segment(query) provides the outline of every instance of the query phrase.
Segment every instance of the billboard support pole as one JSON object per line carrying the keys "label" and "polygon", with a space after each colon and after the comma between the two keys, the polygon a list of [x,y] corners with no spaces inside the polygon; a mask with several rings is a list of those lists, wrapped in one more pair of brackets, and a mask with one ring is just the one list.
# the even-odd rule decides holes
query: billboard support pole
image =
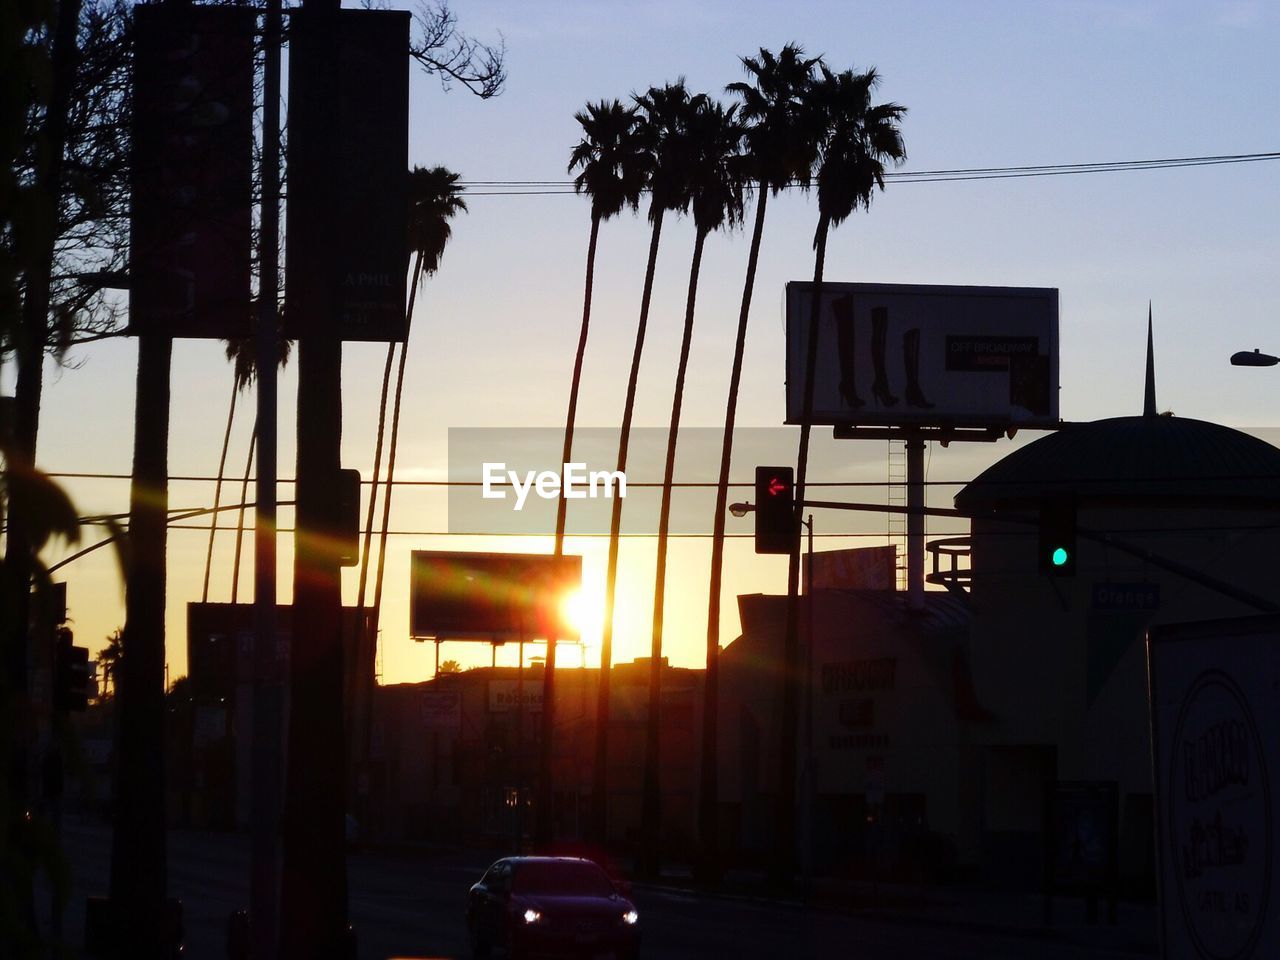
{"label": "billboard support pole", "polygon": [[924,481],[924,454],[925,442],[915,431],[910,431],[906,441],[908,517],[907,560],[908,605],[911,610],[922,610],[924,605],[925,516],[923,512],[925,492]]}

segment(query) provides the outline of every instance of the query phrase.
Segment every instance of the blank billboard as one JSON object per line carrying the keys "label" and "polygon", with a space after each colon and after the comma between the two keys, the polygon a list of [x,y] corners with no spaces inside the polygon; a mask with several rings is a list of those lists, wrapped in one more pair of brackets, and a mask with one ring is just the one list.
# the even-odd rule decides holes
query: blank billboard
{"label": "blank billboard", "polygon": [[253,103],[253,37],[255,14],[251,8],[137,5],[135,31],[132,204],[130,254],[130,333],[188,338],[236,338],[250,335],[251,172]]}
{"label": "blank billboard", "polygon": [[500,641],[546,639],[552,635],[563,640],[575,640],[578,632],[565,616],[566,601],[581,584],[581,557],[527,554],[412,551],[410,573],[410,634],[417,638],[496,640]]}

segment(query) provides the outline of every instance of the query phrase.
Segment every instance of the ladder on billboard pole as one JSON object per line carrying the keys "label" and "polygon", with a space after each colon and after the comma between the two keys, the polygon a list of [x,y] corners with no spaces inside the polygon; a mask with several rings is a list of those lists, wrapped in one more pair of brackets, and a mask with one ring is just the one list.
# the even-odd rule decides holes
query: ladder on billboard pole
{"label": "ladder on billboard pole", "polygon": [[[892,507],[907,507],[907,454],[905,440],[892,439],[887,442],[887,504]],[[892,511],[887,514],[887,542],[895,548],[895,582],[897,591],[906,590],[907,524],[906,513]]]}

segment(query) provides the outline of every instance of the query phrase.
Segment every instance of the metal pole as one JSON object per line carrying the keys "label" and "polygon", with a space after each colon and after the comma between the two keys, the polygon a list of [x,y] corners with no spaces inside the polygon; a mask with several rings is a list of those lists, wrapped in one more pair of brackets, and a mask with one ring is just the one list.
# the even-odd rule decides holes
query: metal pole
{"label": "metal pole", "polygon": [[251,870],[250,885],[251,949],[254,960],[273,960],[277,956],[280,867],[279,829],[282,801],[282,675],[276,639],[277,399],[280,161],[279,151],[280,123],[282,0],[268,0],[264,21],[264,99],[261,180],[262,199],[259,242],[260,268],[256,339],[257,409],[257,461],[254,550],[254,677],[252,721]]}
{"label": "metal pole", "polygon": [[518,645],[518,663],[516,705],[517,717],[514,741],[514,761],[513,765],[515,792],[513,855],[520,855],[522,851],[524,793],[523,789],[524,705],[524,637],[522,633]]}
{"label": "metal pole", "polygon": [[925,516],[923,512],[925,492],[924,483],[924,454],[925,442],[916,435],[906,440],[908,517],[907,522],[908,542],[907,571],[909,609],[923,610],[924,599]]}
{"label": "metal pole", "polygon": [[805,701],[805,746],[804,789],[801,830],[801,860],[803,888],[807,896],[811,888],[813,865],[813,815],[816,768],[813,735],[813,668],[815,629],[814,606],[814,519],[811,513],[806,521],[807,531],[807,561],[805,581],[806,602]]}

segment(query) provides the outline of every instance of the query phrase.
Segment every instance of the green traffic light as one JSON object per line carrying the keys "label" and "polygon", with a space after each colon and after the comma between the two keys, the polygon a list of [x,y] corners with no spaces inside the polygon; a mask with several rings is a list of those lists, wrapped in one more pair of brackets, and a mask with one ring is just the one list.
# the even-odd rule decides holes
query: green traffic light
{"label": "green traffic light", "polygon": [[1064,547],[1059,547],[1054,549],[1051,557],[1054,567],[1061,567],[1067,564],[1069,557],[1068,552]]}

